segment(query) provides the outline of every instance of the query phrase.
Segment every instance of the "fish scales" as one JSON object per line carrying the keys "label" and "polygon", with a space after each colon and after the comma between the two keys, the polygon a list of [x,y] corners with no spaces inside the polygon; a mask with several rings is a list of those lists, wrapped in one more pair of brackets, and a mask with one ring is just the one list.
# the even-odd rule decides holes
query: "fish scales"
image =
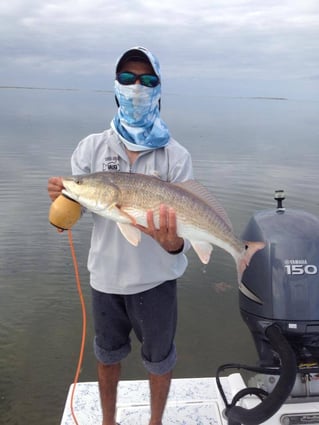
{"label": "fish scales", "polygon": [[[197,227],[204,232],[210,231],[216,233],[216,237],[223,239],[231,245],[234,245],[237,250],[244,249],[244,244],[235,238],[230,227],[221,216],[217,214],[209,204],[195,194],[187,190],[186,187],[182,188],[178,185],[162,181],[156,177],[152,177],[145,179],[143,175],[128,173],[108,173],[101,176],[104,183],[111,182],[119,188],[120,194],[118,205],[127,212],[141,209],[145,212],[151,208],[158,216],[158,211],[161,204],[167,204],[175,210],[178,222],[184,223],[185,225]],[[210,238],[206,236],[205,240],[210,241]]]}

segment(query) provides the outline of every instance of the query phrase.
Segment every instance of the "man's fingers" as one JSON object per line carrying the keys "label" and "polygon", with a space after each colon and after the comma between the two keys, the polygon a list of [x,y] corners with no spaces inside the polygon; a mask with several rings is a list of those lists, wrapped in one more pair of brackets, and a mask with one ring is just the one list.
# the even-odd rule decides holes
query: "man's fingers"
{"label": "man's fingers", "polygon": [[48,192],[51,199],[53,201],[60,195],[63,188],[62,178],[60,177],[51,177],[48,181]]}
{"label": "man's fingers", "polygon": [[150,233],[154,232],[156,229],[155,230],[154,217],[153,212],[154,211],[150,210],[148,211],[147,212],[147,225],[149,232]]}
{"label": "man's fingers", "polygon": [[168,231],[170,235],[172,235],[176,236],[177,227],[176,222],[176,214],[174,209],[173,208],[169,208],[168,211]]}
{"label": "man's fingers", "polygon": [[160,229],[162,230],[166,230],[167,232],[168,226],[168,220],[167,209],[165,205],[160,205],[160,212],[159,221]]}

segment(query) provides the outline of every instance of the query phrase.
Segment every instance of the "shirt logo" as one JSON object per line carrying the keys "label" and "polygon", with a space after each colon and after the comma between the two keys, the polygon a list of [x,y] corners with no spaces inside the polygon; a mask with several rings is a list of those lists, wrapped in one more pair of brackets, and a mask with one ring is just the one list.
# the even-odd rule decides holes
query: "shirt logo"
{"label": "shirt logo", "polygon": [[120,171],[119,158],[118,156],[114,156],[112,157],[106,157],[103,162],[103,171]]}

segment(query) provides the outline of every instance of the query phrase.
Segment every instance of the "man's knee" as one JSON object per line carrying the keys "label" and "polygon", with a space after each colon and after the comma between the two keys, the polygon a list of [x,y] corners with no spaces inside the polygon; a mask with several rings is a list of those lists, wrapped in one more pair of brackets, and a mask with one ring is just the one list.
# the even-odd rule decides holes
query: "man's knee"
{"label": "man's knee", "polygon": [[157,375],[163,375],[173,370],[176,364],[177,360],[177,356],[175,344],[173,344],[171,349],[169,353],[163,360],[157,362],[153,362],[146,359],[142,354],[143,363],[147,371],[152,374]]}

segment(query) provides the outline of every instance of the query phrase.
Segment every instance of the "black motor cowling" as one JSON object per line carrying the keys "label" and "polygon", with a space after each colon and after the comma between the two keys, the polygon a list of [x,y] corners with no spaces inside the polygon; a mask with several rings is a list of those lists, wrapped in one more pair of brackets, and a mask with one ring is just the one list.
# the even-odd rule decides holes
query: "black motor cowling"
{"label": "black motor cowling", "polygon": [[319,220],[316,216],[300,210],[287,210],[282,207],[282,197],[278,202],[277,209],[258,212],[251,219],[242,235],[243,239],[249,241],[257,240],[266,242],[266,247],[255,254],[242,279],[243,284],[260,298],[261,304],[255,302],[240,293],[240,310],[243,318],[253,335],[261,365],[278,365],[278,355],[272,350],[264,331],[271,325],[275,323],[280,326],[281,330],[291,345],[295,352],[298,363],[319,362]]}

